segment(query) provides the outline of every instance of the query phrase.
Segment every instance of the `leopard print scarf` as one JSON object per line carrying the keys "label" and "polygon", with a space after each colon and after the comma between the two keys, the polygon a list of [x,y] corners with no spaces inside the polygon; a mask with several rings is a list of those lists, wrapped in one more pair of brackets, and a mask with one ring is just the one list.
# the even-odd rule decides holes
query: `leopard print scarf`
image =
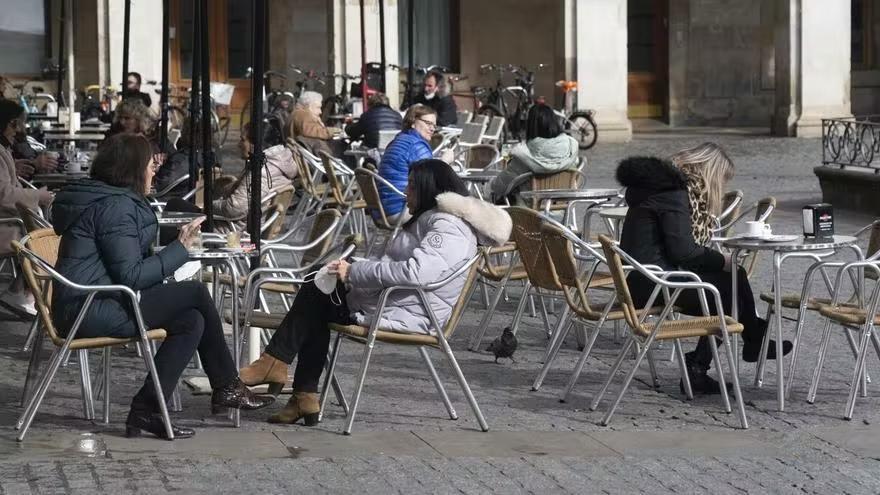
{"label": "leopard print scarf", "polygon": [[687,184],[689,204],[691,212],[691,219],[693,236],[696,243],[703,246],[707,245],[711,239],[713,224],[713,219],[709,211],[708,204],[708,192],[703,178],[699,174],[689,173],[685,170],[685,175],[687,179]]}

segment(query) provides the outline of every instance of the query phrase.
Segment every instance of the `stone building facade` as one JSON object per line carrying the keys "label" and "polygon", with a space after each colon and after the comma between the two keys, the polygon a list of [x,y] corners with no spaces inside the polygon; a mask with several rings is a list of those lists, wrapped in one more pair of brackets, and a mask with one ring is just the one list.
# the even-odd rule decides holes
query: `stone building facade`
{"label": "stone building facade", "polygon": [[[751,126],[768,128],[780,136],[814,136],[821,133],[821,118],[880,113],[880,9],[868,0],[385,0],[385,53],[388,64],[407,65],[406,23],[409,1],[414,1],[416,64],[442,64],[469,78],[454,86],[460,106],[474,105],[470,87],[495,84],[495,74],[481,74],[479,66],[486,63],[538,66],[536,93],[559,105],[562,101],[554,82],[564,79],[579,81],[578,107],[595,110],[603,141],[630,139],[633,119],[652,118],[677,126]],[[359,73],[361,60],[359,0],[269,0],[268,59],[270,67],[296,79],[289,66],[293,64],[324,72]],[[76,0],[76,17],[82,26],[95,26],[77,32],[78,82],[116,84],[121,76],[121,0]],[[250,83],[239,74],[249,42],[248,0],[209,0],[212,19],[212,78],[237,85],[236,106],[244,103]],[[131,65],[153,81],[161,77],[161,0],[133,0]],[[173,0],[172,83],[187,85],[188,0]],[[364,0],[367,61],[379,61],[378,0]],[[393,102],[400,97],[396,83],[386,89]],[[385,79],[396,82],[401,75],[390,69]],[[49,9],[57,9],[58,0],[46,0]]]}

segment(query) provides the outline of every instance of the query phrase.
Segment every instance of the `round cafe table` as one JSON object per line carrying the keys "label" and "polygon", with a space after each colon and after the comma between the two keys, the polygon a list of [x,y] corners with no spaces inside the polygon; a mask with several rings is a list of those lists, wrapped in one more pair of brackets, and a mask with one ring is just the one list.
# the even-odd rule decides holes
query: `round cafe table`
{"label": "round cafe table", "polygon": [[[781,275],[783,262],[788,258],[805,257],[830,256],[844,249],[853,249],[859,260],[864,259],[861,250],[857,245],[858,238],[852,236],[836,235],[830,240],[814,240],[799,236],[794,240],[787,242],[771,242],[758,239],[750,239],[739,237],[729,238],[721,241],[722,245],[731,250],[731,259],[736,260],[741,251],[767,251],[773,254],[773,324],[775,325],[777,346],[781,346],[783,340],[782,323],[782,284]],[[777,370],[777,385],[778,407],[780,411],[784,411],[785,401],[785,388],[783,368],[783,356],[776,358]],[[731,306],[733,319],[738,319],[737,296],[737,277],[732,275]],[[764,364],[762,359],[756,372],[756,385],[761,387],[763,379]],[[799,314],[798,319],[802,319],[804,315]],[[795,335],[795,345],[799,336]],[[797,328],[802,327],[800,320]],[[792,359],[792,370],[795,355]]]}

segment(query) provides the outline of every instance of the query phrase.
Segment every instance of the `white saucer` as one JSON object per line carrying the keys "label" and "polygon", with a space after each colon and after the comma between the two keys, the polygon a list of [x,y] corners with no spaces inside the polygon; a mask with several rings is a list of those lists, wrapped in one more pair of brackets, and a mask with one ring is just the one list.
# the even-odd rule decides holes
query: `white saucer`
{"label": "white saucer", "polygon": [[794,235],[771,235],[766,236],[759,239],[765,242],[778,243],[791,242],[797,240],[802,236]]}

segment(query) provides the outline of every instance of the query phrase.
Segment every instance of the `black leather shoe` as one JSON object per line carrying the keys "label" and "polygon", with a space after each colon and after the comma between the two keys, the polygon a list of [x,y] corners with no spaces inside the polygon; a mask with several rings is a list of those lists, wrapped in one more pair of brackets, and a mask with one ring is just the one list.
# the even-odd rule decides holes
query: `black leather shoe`
{"label": "black leather shoe", "polygon": [[[168,439],[163,421],[160,414],[150,413],[138,413],[130,411],[126,423],[126,429],[125,436],[129,438],[140,437],[142,432],[145,431],[157,437],[164,439]],[[172,424],[172,431],[175,439],[180,438],[188,438],[194,436],[195,432],[193,429],[180,427]]]}
{"label": "black leather shoe", "polygon": [[[762,339],[756,342],[752,341],[744,343],[742,354],[743,361],[750,363],[754,363],[758,361],[760,357]],[[768,344],[767,357],[768,360],[773,360],[777,359],[777,348],[776,341],[771,339]],[[782,356],[786,355],[792,350],[793,346],[792,342],[784,339],[782,349]]]}
{"label": "black leather shoe", "polygon": [[273,403],[275,398],[271,396],[256,395],[236,377],[231,383],[223,387],[213,391],[211,400],[212,408],[212,413],[216,414],[222,411],[223,408],[227,408],[251,410],[259,409]]}
{"label": "black leather shoe", "polygon": [[[708,375],[707,370],[702,370],[689,366],[687,370],[692,392],[696,395],[717,395],[721,394],[721,390],[719,382]],[[685,393],[684,381],[680,379],[680,389],[681,393]],[[727,383],[726,385],[728,392],[732,392],[732,383]]]}

